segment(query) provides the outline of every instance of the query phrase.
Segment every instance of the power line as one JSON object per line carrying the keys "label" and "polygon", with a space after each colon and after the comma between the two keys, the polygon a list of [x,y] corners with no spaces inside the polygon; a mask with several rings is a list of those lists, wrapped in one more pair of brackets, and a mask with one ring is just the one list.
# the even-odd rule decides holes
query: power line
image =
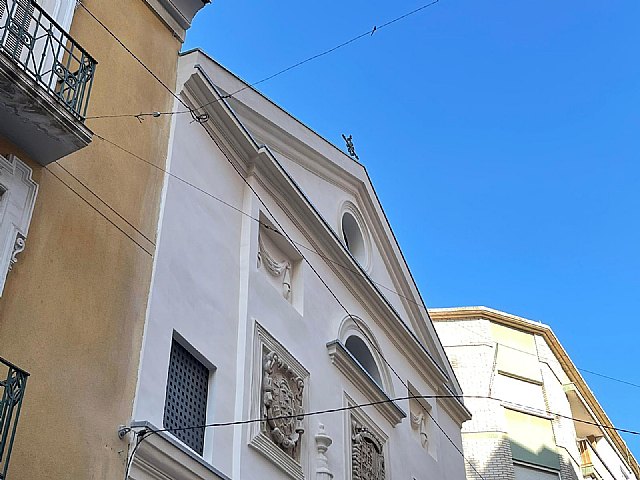
{"label": "power line", "polygon": [[[217,140],[203,124],[209,119],[206,114],[200,118],[194,113],[194,109],[191,108],[170,89],[137,57],[112,32],[83,5],[83,6],[90,14],[97,21],[108,31],[125,50],[131,55],[160,83],[181,103],[186,106],[194,118],[205,130],[205,131],[223,154],[228,162],[241,178],[247,186],[253,193],[281,230],[283,235],[294,245],[295,245],[280,223],[270,210],[268,206],[228,156]],[[339,299],[308,259],[304,255],[300,249],[294,246],[300,255],[305,261],[341,307],[346,313],[348,317],[353,318],[353,317]],[[425,409],[426,413],[432,418],[446,437],[477,474],[482,478],[483,477],[477,470],[473,464],[467,460],[462,451],[451,439],[429,412]],[[408,390],[409,388],[402,378],[379,350],[378,347],[372,344],[373,347],[395,375]],[[393,20],[381,26],[381,28],[388,26],[397,21],[438,2],[438,0],[435,1],[399,18]],[[304,61],[300,63],[262,80],[263,81],[270,79],[306,62]],[[341,45],[307,60],[311,60],[336,49],[351,43],[351,40]],[[357,327],[361,330],[363,334],[367,337],[366,333],[359,324],[355,322]],[[135,451],[139,444],[138,442],[132,453],[131,460]],[[426,352],[430,356],[422,344],[418,342]],[[249,88],[248,84],[240,90]],[[376,26],[370,33],[376,32]],[[223,100],[222,96],[215,101]],[[362,34],[352,41],[363,36]],[[198,108],[208,105],[206,104]]]}
{"label": "power line", "polygon": [[187,106],[171,88],[167,85],[137,56],[122,42],[116,34],[115,34],[82,2],[77,2],[99,25],[103,27],[116,42],[133,58],[166,90],[177,100],[183,104],[184,106],[188,108]]}
{"label": "power line", "polygon": [[493,400],[515,408],[523,409],[539,415],[555,416],[598,427],[617,431],[634,435],[640,435],[640,431],[616,427],[562,414],[544,409],[535,408],[530,406],[501,399],[492,396],[476,395],[409,395],[399,397],[391,398],[370,402],[308,412],[304,412],[299,414],[285,415],[272,417],[265,416],[260,418],[223,422],[218,422],[182,427],[157,429],[153,430],[154,433],[167,432],[173,432],[205,428],[216,428],[256,423],[268,420],[293,419],[314,416],[351,410],[361,408],[415,399],[415,400],[426,399],[476,399]]}
{"label": "power line", "polygon": [[121,219],[151,244],[155,247],[155,243],[146,235],[122,215],[112,207],[89,187],[83,182],[75,175],[66,168],[60,163],[57,165],[62,169],[69,175],[73,178],[96,198]]}
{"label": "power line", "polygon": [[[349,318],[354,318],[342,303],[299,248],[295,247],[300,242],[296,242],[287,235],[281,225],[255,191],[237,169],[217,142],[210,134],[210,136],[235,170],[245,181],[250,188],[282,231],[276,230],[238,208],[178,176],[166,171],[160,167],[96,133],[95,135],[100,139],[116,147],[138,159],[166,173],[170,176],[196,189],[206,195],[219,201],[225,205],[250,218],[256,221],[265,227],[287,238],[316,275],[345,312]],[[438,423],[429,411],[423,408],[449,441],[476,473],[484,480],[484,477],[478,472],[473,464],[466,458],[461,450]],[[371,343],[372,348],[377,352],[382,360],[387,364],[390,369],[407,389],[409,388],[402,378],[386,358],[375,344]],[[354,322],[365,338],[369,338],[367,334],[362,328],[357,321]],[[139,443],[136,443],[129,459],[129,465],[132,460]]]}
{"label": "power line", "polygon": [[638,384],[624,380],[623,380],[606,375],[589,370],[583,368],[577,367],[575,367],[579,370],[586,373],[597,376],[624,384],[638,388],[640,388],[640,384]]}
{"label": "power line", "polygon": [[[254,217],[236,206],[213,194],[177,175],[136,154],[99,134],[93,133],[97,138],[115,147],[175,179],[197,190],[203,194],[217,201],[243,215],[257,222],[262,226],[279,235],[282,235],[280,231],[263,222],[258,218]],[[301,242],[293,240],[293,243],[302,248],[345,270],[358,275],[360,272],[330,257],[323,254]],[[455,326],[462,328],[486,340],[513,350],[521,352],[530,355],[537,356],[537,354],[498,342],[492,338],[470,329],[463,325],[458,323],[454,323]],[[398,296],[428,312],[428,308],[423,304],[381,283],[369,278],[372,283],[385,290]],[[632,382],[589,370],[576,366],[578,370],[604,378],[634,387],[640,388],[640,385]]]}
{"label": "power line", "polygon": [[117,228],[122,233],[132,241],[142,250],[147,254],[153,258],[153,254],[150,252],[143,246],[139,243],[129,234],[105,215],[104,213],[99,210],[93,205],[76,190],[63,180],[51,170],[47,166],[43,169],[47,171],[57,179],[81,199],[101,216],[111,224]]}
{"label": "power line", "polygon": [[[236,206],[213,194],[177,175],[136,154],[99,134],[93,133],[97,138],[115,147],[141,161],[213,199],[241,214],[257,222],[265,228],[279,235],[282,235],[280,231],[263,222],[258,218],[254,217]],[[351,273],[359,274],[362,273],[328,256],[323,254],[301,242],[293,240],[292,242],[298,246]],[[457,327],[462,328],[488,341],[525,354],[534,356],[538,354],[530,352],[505,344],[496,341],[496,340],[481,333],[468,328],[460,323],[452,323]],[[372,283],[385,290],[398,296],[428,312],[428,308],[423,304],[381,283],[369,278]],[[578,370],[607,379],[634,387],[640,388],[640,384],[635,383],[586,369],[576,366]]]}
{"label": "power line", "polygon": [[[361,33],[339,44],[306,58],[250,84],[247,84],[234,92],[222,95],[217,99],[194,108],[188,107],[182,100],[178,100],[189,110],[162,112],[152,112],[133,114],[109,115],[101,115],[86,117],[88,119],[119,118],[132,117],[140,119],[149,116],[174,115],[177,114],[192,113],[212,104],[220,101],[224,99],[230,98],[245,90],[266,82],[283,74],[349,45],[363,38],[371,36],[381,30],[390,26],[395,23],[420,12],[436,4],[440,0],[434,0],[415,9],[371,29]],[[150,72],[159,81],[164,85],[156,75]],[[134,55],[135,59],[142,64],[142,62]],[[105,28],[107,27],[101,22],[98,22]],[[143,64],[146,70],[150,70]]]}
{"label": "power line", "polygon": [[[301,414],[284,415],[272,417],[267,416],[259,418],[221,422],[217,422],[181,427],[153,429],[146,427],[137,432],[138,440],[130,459],[144,439],[152,435],[164,432],[174,433],[180,431],[210,428],[217,428],[257,423],[272,420],[296,419],[346,411],[402,401],[428,399],[481,399],[492,400],[506,404],[506,409],[510,406],[526,410],[534,413],[555,416],[602,428],[635,435],[640,435],[640,431],[625,429],[573,417],[542,409],[534,408],[526,405],[503,400],[491,396],[473,395],[410,395],[371,402],[300,413]],[[446,433],[430,414],[434,422],[448,438]],[[128,427],[125,431],[133,431],[134,427]],[[131,463],[127,467],[126,474],[128,475]]]}

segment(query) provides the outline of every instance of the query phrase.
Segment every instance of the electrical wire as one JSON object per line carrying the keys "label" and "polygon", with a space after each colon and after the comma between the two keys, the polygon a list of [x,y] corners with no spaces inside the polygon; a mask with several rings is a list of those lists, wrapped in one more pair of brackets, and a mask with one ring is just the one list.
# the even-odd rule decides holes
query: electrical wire
{"label": "electrical wire", "polygon": [[505,404],[508,408],[509,406],[528,411],[538,415],[549,416],[555,416],[577,422],[634,435],[640,435],[640,431],[616,427],[603,424],[562,414],[544,409],[535,408],[530,406],[501,399],[492,396],[476,395],[407,395],[370,402],[295,414],[233,421],[208,423],[199,425],[180,427],[156,429],[151,430],[155,433],[166,432],[173,432],[197,429],[210,428],[215,428],[249,424],[270,420],[291,419],[314,416],[345,411],[367,407],[415,399],[415,400],[426,399],[476,399],[491,400]]}
{"label": "electrical wire", "polygon": [[[241,214],[248,217],[257,222],[262,226],[281,236],[281,232],[267,224],[245,212],[240,208],[218,197],[173,173],[166,170],[152,162],[128,150],[98,134],[94,134],[97,138],[108,143],[130,155],[175,179],[191,187],[221,203]],[[323,254],[301,242],[292,241],[298,246],[349,272],[356,274],[361,273],[354,269]],[[466,330],[488,341],[528,355],[537,356],[537,354],[495,341],[495,339],[484,335],[479,332],[470,329],[459,323],[452,324]],[[412,303],[427,311],[429,310],[425,305],[383,284],[370,279],[375,285]],[[634,387],[640,388],[640,385],[632,382],[589,370],[576,366],[578,370],[607,379]]]}
{"label": "electrical wire", "polygon": [[[195,114],[195,110],[190,107],[174,92],[133,53],[113,32],[91,12],[85,6],[81,4],[86,11],[104,28],[108,31],[115,40],[135,59],[174,97],[188,109],[197,123],[203,127],[205,131],[223,154],[228,162],[237,173],[263,206],[265,210],[271,217],[281,230],[281,232],[294,246],[300,255],[318,278],[324,285],[337,302],[346,313],[348,317],[353,318],[344,305],[311,263],[304,255],[300,249],[295,245],[278,220],[270,210],[268,206],[234,163],[228,156],[217,140],[203,124],[209,119],[207,114],[199,116]],[[451,439],[433,417],[425,407],[425,411],[430,416],[467,463],[477,474],[480,478],[484,480],[484,478],[471,462],[469,462],[460,448]],[[325,53],[317,55],[309,59],[275,74],[261,81],[266,81],[322,55],[330,52],[348,44],[365,35],[361,35],[354,39],[331,49]],[[377,350],[380,357],[387,365],[405,387],[409,389],[406,383],[375,345],[371,345]],[[381,26],[381,28],[388,26],[405,17],[430,6],[438,2],[438,0],[435,1],[389,22]],[[366,333],[356,321],[356,325],[366,337]],[[249,85],[245,85],[241,90],[249,88]],[[220,97],[215,101],[221,101],[224,97]],[[373,34],[376,30],[376,26],[370,33]],[[197,108],[199,109],[209,104],[205,104]],[[420,342],[418,342],[423,348],[427,354],[428,354]]]}
{"label": "electrical wire", "polygon": [[[279,235],[282,235],[280,231],[263,222],[258,218],[254,217],[240,208],[211,193],[179,176],[136,154],[114,142],[96,133],[93,133],[97,138],[113,146],[173,178],[194,189],[239,213],[255,221],[265,228]],[[323,254],[301,242],[293,240],[294,244],[351,273],[357,274],[362,273],[328,256]],[[493,338],[486,336],[459,323],[452,323],[457,327],[462,328],[490,342],[528,355],[537,356],[537,354],[498,342]],[[423,304],[377,281],[370,279],[372,283],[385,290],[398,296],[428,312],[428,308]],[[632,382],[589,370],[576,366],[578,370],[640,389],[640,385]]]}
{"label": "electrical wire", "polygon": [[[354,319],[354,323],[364,336],[368,338],[367,334],[359,323],[340,300],[328,284],[308,259],[297,246],[293,243],[293,239],[290,237],[264,200],[263,200],[255,189],[235,164],[229,157],[218,141],[209,131],[204,124],[199,122],[198,124],[202,127],[210,138],[221,152],[227,161],[240,177],[246,185],[253,193],[280,230],[282,235],[294,246],[298,253],[342,309],[344,310],[348,318]],[[427,414],[432,418],[434,422],[462,457],[465,462],[474,470],[481,480],[485,480],[484,477],[466,457],[461,449],[446,433],[427,409],[420,404]],[[375,343],[370,342],[370,344],[384,362],[408,391],[410,390],[408,385],[386,358]],[[418,343],[429,357],[431,356],[419,340]],[[407,326],[400,320],[404,327],[411,333]],[[291,221],[292,219],[289,213],[285,212]]]}
{"label": "electrical wire", "polygon": [[[491,396],[473,395],[410,395],[385,399],[377,401],[319,410],[297,414],[268,417],[222,422],[217,422],[181,427],[153,429],[145,426],[136,432],[137,441],[127,466],[125,479],[128,476],[135,452],[146,438],[152,435],[167,432],[174,434],[180,431],[210,428],[218,428],[264,422],[270,420],[276,420],[297,419],[358,409],[390,403],[409,400],[434,399],[480,399],[491,400],[505,404],[507,408],[512,407],[525,410],[534,414],[559,417],[602,428],[635,435],[640,435],[640,431],[619,428],[569,416],[543,409],[534,408],[526,405],[503,400]],[[447,437],[453,442],[449,436],[435,420],[431,414],[425,409],[434,422]],[[134,427],[129,427],[128,431],[134,431]]]}
{"label": "electrical wire", "polygon": [[[192,113],[212,104],[232,97],[243,91],[257,86],[312,61],[332,53],[357,41],[363,38],[371,36],[381,30],[390,26],[395,23],[420,12],[436,4],[440,0],[434,0],[415,9],[371,29],[361,33],[339,44],[306,58],[250,84],[245,85],[239,89],[231,93],[225,94],[219,98],[210,102],[205,103],[194,108],[189,107],[180,100],[180,102],[189,109],[180,111],[158,112],[152,112],[133,114],[109,115],[101,115],[86,117],[86,119],[120,118],[131,117],[142,118],[148,116],[173,115],[178,114]],[[160,81],[155,74],[151,73],[155,78]],[[134,56],[138,62],[142,63],[138,58]],[[102,26],[106,28],[106,26],[100,22]],[[145,69],[149,70],[145,65]]]}
{"label": "electrical wire", "polygon": [[155,247],[154,241],[152,240],[122,215],[112,207],[104,200],[97,194],[87,185],[71,172],[60,163],[56,164],[69,175],[73,178],[96,198],[110,210],[121,219],[128,225]]}
{"label": "electrical wire", "polygon": [[82,2],[78,2],[79,5],[112,37],[129,55],[141,65],[143,69],[149,73],[154,79],[178,101],[188,108],[187,106],[171,88],[161,79],[137,56],[124,44],[116,34],[112,32],[110,28],[104,23]]}
{"label": "electrical wire", "polygon": [[76,190],[72,187],[49,168],[45,166],[44,169],[52,175],[59,181],[75,194],[94,210],[108,222],[114,226],[122,233],[132,241],[142,250],[147,254],[153,258],[153,254],[147,250],[144,246],[139,243],[128,233],[110,219],[102,212],[93,205]]}

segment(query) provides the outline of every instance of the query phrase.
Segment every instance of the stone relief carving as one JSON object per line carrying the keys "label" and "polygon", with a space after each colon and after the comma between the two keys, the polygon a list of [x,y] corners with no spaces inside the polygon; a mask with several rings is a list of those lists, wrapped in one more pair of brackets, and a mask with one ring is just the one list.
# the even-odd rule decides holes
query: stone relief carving
{"label": "stone relief carving", "polygon": [[278,278],[282,276],[282,290],[283,296],[287,299],[289,299],[291,294],[291,270],[292,266],[290,261],[286,260],[281,261],[277,261],[265,245],[262,235],[258,234],[258,244],[257,265],[259,269],[263,265],[267,272],[274,277]]}
{"label": "stone relief carving", "polygon": [[16,235],[16,239],[14,245],[12,254],[10,260],[8,270],[11,271],[13,266],[17,261],[17,255],[22,252],[25,248],[26,242],[26,237],[18,232]]}
{"label": "stone relief carving", "polygon": [[383,444],[369,429],[365,427],[357,420],[352,418],[351,425],[352,461],[352,480],[385,480],[385,466],[383,448]]}
{"label": "stone relief carving", "polygon": [[0,295],[1,295],[9,272],[17,261],[17,257],[24,249],[39,186],[33,181],[31,168],[12,154],[6,157],[0,155]]}
{"label": "stone relief carving", "polygon": [[263,424],[264,431],[278,447],[295,460],[299,460],[299,447],[301,438],[304,432],[303,423],[303,400],[304,380],[296,374],[294,370],[273,351],[269,351],[265,346],[263,358],[262,400],[263,410],[263,416],[266,420]]}
{"label": "stone relief carving", "polygon": [[421,446],[426,449],[428,446],[428,437],[426,425],[427,421],[425,414],[421,412],[417,413],[411,412],[410,415],[411,425],[413,429],[417,431],[420,437]]}

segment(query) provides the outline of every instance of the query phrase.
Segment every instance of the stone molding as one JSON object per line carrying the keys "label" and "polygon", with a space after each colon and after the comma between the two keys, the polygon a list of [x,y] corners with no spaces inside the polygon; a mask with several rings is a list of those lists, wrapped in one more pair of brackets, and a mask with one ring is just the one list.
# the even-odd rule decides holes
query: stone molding
{"label": "stone molding", "polygon": [[[377,323],[399,351],[405,351],[414,371],[436,389],[443,383],[450,385],[450,389],[460,394],[461,390],[431,322],[416,302],[406,302],[406,309],[412,313],[411,326],[406,323],[398,312],[362,268],[352,258],[334,230],[311,203],[268,147],[259,145],[225,100],[219,101],[222,93],[196,59],[195,72],[184,81],[184,88],[194,105],[208,103],[207,110],[217,129],[211,134],[224,138],[223,144],[233,145],[236,152],[243,152],[243,155],[233,155],[233,163],[243,172],[251,170],[256,180],[267,191],[307,238],[310,247],[335,261],[328,265],[355,297],[360,298],[371,319]],[[371,229],[372,240],[386,242],[384,249],[388,256],[403,259],[394,241],[393,234],[384,222],[368,220],[371,216],[368,210],[376,196],[367,190],[364,200],[355,200],[363,209],[362,214]],[[420,299],[417,289],[410,286],[411,274],[397,262],[391,262],[393,275],[408,289],[405,296]],[[470,418],[470,414],[459,400],[459,417]],[[349,270],[337,267],[334,263],[353,266]],[[188,55],[207,55],[194,50]]]}
{"label": "stone molding", "polygon": [[286,258],[281,261],[276,260],[273,253],[270,250],[265,244],[263,237],[262,232],[258,232],[258,242],[257,265],[258,269],[264,266],[264,270],[273,277],[278,279],[282,276],[282,294],[284,298],[290,301],[292,285],[292,262]]}
{"label": "stone molding", "polygon": [[191,27],[191,23],[196,13],[207,4],[211,2],[209,0],[144,0],[148,5],[173,33],[176,38],[183,42],[185,38],[186,30]]}
{"label": "stone molding", "polygon": [[398,425],[407,415],[395,402],[394,403],[339,340],[335,340],[327,343],[327,350],[332,362],[345,376],[352,383],[372,402],[382,402],[375,405],[375,407],[392,426]]}
{"label": "stone molding", "polygon": [[[165,480],[169,479],[194,480],[230,480],[230,478],[219,471],[167,432],[159,432],[147,436],[136,451],[128,478],[132,480]],[[148,422],[133,422],[132,427],[145,427],[151,430],[158,430],[155,426]]]}
{"label": "stone molding", "polygon": [[18,256],[25,248],[27,235],[38,191],[38,186],[32,178],[32,171],[30,167],[13,155],[6,157],[0,156],[0,295],[2,294],[8,273],[18,260]]}

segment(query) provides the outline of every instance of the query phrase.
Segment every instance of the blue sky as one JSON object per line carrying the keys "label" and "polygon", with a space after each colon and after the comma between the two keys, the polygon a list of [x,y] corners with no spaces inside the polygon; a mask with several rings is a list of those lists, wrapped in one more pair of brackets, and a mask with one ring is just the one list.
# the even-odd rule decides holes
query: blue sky
{"label": "blue sky", "polygon": [[[640,301],[640,61],[640,3],[636,1],[500,1],[442,0],[436,5],[333,53],[260,85],[258,89],[341,148],[341,133],[352,134],[359,157],[366,166],[409,263],[429,307],[484,305],[550,324],[578,367],[640,384],[640,363],[637,359]],[[285,0],[269,2],[217,0],[198,14],[184,48],[200,47],[248,82],[256,81],[424,4],[420,1],[391,2],[378,0],[304,2]],[[639,388],[584,373],[585,378],[616,426],[640,431]],[[632,451],[640,459],[640,438],[623,434]]]}

